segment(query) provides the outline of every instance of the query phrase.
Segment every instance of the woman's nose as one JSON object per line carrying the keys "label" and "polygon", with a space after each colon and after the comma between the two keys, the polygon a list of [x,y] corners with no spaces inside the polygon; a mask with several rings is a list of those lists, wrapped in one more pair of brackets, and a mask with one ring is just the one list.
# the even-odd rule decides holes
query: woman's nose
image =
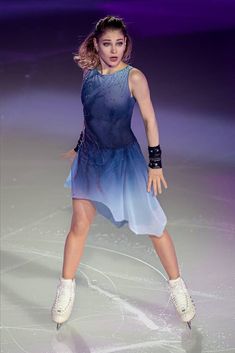
{"label": "woman's nose", "polygon": [[116,53],[117,49],[116,51],[116,47],[113,46],[111,50],[113,52],[111,53]]}

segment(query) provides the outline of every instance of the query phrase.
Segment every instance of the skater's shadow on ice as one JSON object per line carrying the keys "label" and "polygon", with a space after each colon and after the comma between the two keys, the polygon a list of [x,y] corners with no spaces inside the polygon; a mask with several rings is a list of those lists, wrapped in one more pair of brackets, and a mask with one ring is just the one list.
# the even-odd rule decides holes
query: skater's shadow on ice
{"label": "skater's shadow on ice", "polygon": [[52,350],[53,348],[53,353],[89,353],[91,352],[89,348],[84,340],[78,332],[68,324],[65,326],[60,328],[58,333],[52,337],[51,344]]}

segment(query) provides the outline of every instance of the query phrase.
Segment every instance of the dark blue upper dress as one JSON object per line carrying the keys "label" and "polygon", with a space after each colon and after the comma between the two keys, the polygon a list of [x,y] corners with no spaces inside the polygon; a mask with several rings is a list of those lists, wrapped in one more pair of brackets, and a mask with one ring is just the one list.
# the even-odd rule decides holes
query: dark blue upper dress
{"label": "dark blue upper dress", "polygon": [[108,219],[119,228],[127,223],[130,229],[136,234],[161,235],[166,225],[167,219],[165,214],[153,192],[147,193],[148,167],[139,144],[131,128],[131,121],[133,110],[136,100],[131,94],[128,84],[128,75],[133,66],[127,65],[122,69],[113,73],[103,75],[95,68],[87,71],[83,79],[81,94],[84,116],[84,136],[83,141],[73,162],[68,176],[64,184],[65,188],[70,186],[72,198],[91,200],[98,212]]}

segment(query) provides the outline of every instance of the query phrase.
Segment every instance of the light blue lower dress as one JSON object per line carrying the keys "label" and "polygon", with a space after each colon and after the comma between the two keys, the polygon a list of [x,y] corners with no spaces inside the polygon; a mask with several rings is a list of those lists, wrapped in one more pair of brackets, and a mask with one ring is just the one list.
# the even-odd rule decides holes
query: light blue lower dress
{"label": "light blue lower dress", "polygon": [[96,68],[88,70],[84,76],[81,91],[81,100],[83,105],[84,119],[84,134],[83,141],[71,166],[70,172],[63,186],[71,188],[72,198],[91,200],[98,212],[112,222],[115,226],[120,227],[127,223],[129,228],[136,234],[161,236],[167,223],[167,218],[157,199],[154,195],[152,185],[150,193],[147,191],[148,171],[148,165],[143,155],[139,144],[131,128],[131,121],[133,110],[136,100],[131,94],[128,84],[128,75],[133,66],[127,65],[122,69],[113,73],[103,75]]}

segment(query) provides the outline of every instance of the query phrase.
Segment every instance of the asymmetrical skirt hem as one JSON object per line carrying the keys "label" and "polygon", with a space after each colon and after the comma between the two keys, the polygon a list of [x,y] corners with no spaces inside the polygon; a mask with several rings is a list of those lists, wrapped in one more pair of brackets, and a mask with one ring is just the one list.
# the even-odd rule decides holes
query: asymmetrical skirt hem
{"label": "asymmetrical skirt hem", "polygon": [[135,142],[126,147],[120,148],[114,150],[108,149],[102,149],[95,155],[90,154],[90,149],[88,149],[89,155],[86,155],[82,146],[72,164],[69,175],[63,186],[71,188],[71,197],[77,199],[86,199],[93,202],[98,212],[113,223],[117,227],[119,228],[126,224],[134,234],[161,236],[167,223],[167,218],[156,196],[151,192],[147,192],[148,171],[148,167],[137,140]]}
{"label": "asymmetrical skirt hem", "polygon": [[[158,237],[161,237],[167,223],[167,219],[165,222],[161,227],[159,231],[156,231],[156,226],[154,227],[150,225],[141,225],[132,225],[128,219],[121,219],[116,216],[114,217],[113,213],[110,208],[102,202],[86,197],[84,197],[72,196],[72,199],[83,199],[88,200],[92,202],[96,208],[97,212],[108,220],[114,225],[118,228],[120,228],[125,225],[127,224],[129,228],[134,234],[139,235],[150,235]],[[67,187],[69,186],[64,186]]]}

